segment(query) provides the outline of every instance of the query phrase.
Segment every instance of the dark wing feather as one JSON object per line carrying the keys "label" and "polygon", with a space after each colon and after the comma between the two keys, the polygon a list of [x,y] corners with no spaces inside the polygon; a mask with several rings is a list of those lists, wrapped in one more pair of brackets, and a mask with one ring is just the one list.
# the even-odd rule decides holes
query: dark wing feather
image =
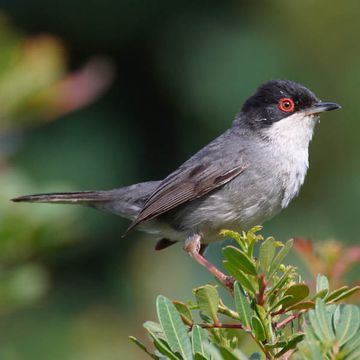
{"label": "dark wing feather", "polygon": [[223,185],[244,171],[247,166],[241,160],[241,165],[235,164],[224,166],[222,159],[217,159],[217,165],[210,162],[201,164],[194,167],[189,167],[183,166],[163,180],[159,186],[147,201],[137,217],[128,229],[128,231],[143,221],[152,219],[178,206],[187,202],[198,198]]}

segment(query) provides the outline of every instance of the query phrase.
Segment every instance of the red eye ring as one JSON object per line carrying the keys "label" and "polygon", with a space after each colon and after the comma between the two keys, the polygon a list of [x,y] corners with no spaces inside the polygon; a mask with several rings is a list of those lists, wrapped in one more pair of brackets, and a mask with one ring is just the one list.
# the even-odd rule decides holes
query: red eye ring
{"label": "red eye ring", "polygon": [[286,112],[291,112],[294,110],[295,106],[294,102],[292,99],[288,98],[283,98],[279,100],[278,106],[281,111]]}

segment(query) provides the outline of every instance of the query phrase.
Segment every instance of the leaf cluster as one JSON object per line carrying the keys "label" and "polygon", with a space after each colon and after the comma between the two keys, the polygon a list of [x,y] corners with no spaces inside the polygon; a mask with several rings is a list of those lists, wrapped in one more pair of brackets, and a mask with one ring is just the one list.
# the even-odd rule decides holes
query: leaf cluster
{"label": "leaf cluster", "polygon": [[[234,279],[234,286],[227,289],[232,297],[232,306],[227,306],[219,293],[218,287],[212,284],[207,284],[193,290],[195,302],[184,303],[170,300],[163,296],[157,297],[157,312],[159,323],[148,322],[144,324],[156,349],[153,353],[136,339],[130,338],[154,359],[216,359],[242,360],[247,359],[288,359],[290,355],[296,352],[299,343],[304,344],[305,337],[312,333],[314,317],[318,316],[319,306],[335,308],[334,303],[353,294],[359,287],[349,288],[345,286],[331,291],[326,277],[319,274],[315,293],[311,293],[309,286],[302,280],[295,267],[283,264],[284,259],[291,249],[292,239],[283,244],[271,237],[264,239],[259,233],[260,227],[256,227],[246,233],[239,234],[231,231],[222,231],[221,235],[234,239],[236,245],[230,245],[223,248],[223,265]],[[243,339],[252,340],[257,346],[259,351],[247,357],[239,348],[239,344]],[[303,315],[309,313],[310,325],[306,324],[308,330],[303,331]],[[323,339],[322,334],[314,330],[314,337]],[[337,323],[342,310],[336,314]],[[258,256],[254,255],[258,247]]]}
{"label": "leaf cluster", "polygon": [[334,304],[326,306],[323,300],[317,298],[315,310],[310,310],[306,318],[304,329],[305,337],[303,342],[299,344],[299,354],[298,359],[305,360],[329,360],[333,359],[342,360],[355,360],[360,359],[360,312],[358,307],[354,305],[336,305]]}

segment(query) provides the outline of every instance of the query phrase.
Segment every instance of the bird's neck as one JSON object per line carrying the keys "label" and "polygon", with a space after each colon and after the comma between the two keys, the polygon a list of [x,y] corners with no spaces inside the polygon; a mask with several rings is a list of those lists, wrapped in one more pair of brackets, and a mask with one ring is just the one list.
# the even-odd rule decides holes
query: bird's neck
{"label": "bird's neck", "polygon": [[307,153],[309,144],[312,138],[317,119],[312,116],[306,116],[300,113],[297,113],[272,124],[271,126],[260,130],[261,136],[268,141],[274,144],[276,144],[280,151],[296,154],[300,151]]}
{"label": "bird's neck", "polygon": [[281,178],[283,182],[283,189],[284,193],[281,205],[283,208],[287,206],[293,197],[297,195],[306,175],[308,167],[308,147],[313,135],[314,128],[317,120],[312,117],[295,114],[276,123],[267,129],[263,129],[262,135],[270,148],[270,152],[278,159],[278,168],[281,173]]}

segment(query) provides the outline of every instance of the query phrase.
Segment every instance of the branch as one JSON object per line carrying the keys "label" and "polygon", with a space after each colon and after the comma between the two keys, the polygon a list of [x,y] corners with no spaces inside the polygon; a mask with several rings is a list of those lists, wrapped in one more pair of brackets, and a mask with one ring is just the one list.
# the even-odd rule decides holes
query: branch
{"label": "branch", "polygon": [[267,284],[267,283],[265,280],[265,276],[262,274],[260,274],[258,279],[259,285],[259,293],[257,294],[258,304],[258,305],[263,306],[265,302],[265,292]]}
{"label": "branch", "polygon": [[221,324],[198,324],[200,327],[208,329],[217,328],[238,329],[242,329],[247,330],[242,326],[244,325],[238,324],[223,324],[219,323]]}
{"label": "branch", "polygon": [[282,321],[280,322],[275,326],[275,330],[280,330],[288,324],[297,318],[298,318],[304,313],[302,312],[297,313],[299,314],[295,314],[288,317]]}

